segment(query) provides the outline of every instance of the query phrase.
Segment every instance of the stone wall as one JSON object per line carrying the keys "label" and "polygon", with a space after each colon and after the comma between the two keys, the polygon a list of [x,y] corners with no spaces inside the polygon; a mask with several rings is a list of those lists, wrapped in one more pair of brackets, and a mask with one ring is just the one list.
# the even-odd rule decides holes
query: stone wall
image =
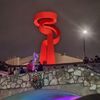
{"label": "stone wall", "polygon": [[9,90],[9,92],[14,89],[23,89],[28,88],[26,89],[32,88],[31,82],[32,82],[34,76],[38,75],[40,80],[44,83],[44,87],[42,88],[48,88],[49,86],[49,89],[53,87],[54,90],[54,88],[56,89],[60,89],[68,91],[70,91],[77,94],[84,95],[94,93],[100,93],[100,74],[98,74],[94,72],[89,69],[84,68],[77,66],[77,67],[70,65],[71,66],[63,67],[60,69],[54,69],[48,70],[44,72],[32,73],[27,73],[18,75],[3,77],[0,78],[0,91],[5,91]]}

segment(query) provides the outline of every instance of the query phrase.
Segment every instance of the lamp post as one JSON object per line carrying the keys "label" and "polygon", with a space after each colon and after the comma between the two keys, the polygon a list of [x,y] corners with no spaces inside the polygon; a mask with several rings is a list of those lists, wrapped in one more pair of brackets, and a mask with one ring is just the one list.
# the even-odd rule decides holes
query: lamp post
{"label": "lamp post", "polygon": [[84,58],[86,55],[86,36],[88,32],[87,30],[83,30],[83,54]]}

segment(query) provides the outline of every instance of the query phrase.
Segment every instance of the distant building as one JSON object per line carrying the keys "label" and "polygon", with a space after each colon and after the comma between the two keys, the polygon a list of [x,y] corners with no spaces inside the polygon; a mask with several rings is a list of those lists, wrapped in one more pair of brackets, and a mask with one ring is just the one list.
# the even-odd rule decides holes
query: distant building
{"label": "distant building", "polygon": [[[82,62],[82,59],[77,58],[65,55],[66,54],[63,55],[59,53],[56,53],[56,57],[55,55],[56,60],[56,64],[65,63],[71,63],[78,62]],[[33,56],[27,56],[29,57],[22,58],[18,57],[7,60],[6,63],[14,65],[22,65],[27,64],[31,59],[32,61]]]}

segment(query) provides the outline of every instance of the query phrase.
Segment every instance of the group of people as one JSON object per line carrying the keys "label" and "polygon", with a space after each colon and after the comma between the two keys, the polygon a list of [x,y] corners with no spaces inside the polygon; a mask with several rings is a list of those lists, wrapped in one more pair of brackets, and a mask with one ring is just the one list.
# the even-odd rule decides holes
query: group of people
{"label": "group of people", "polygon": [[100,63],[100,57],[97,55],[93,58],[84,57],[83,61],[85,64],[90,63]]}
{"label": "group of people", "polygon": [[[22,65],[15,67],[16,66],[11,66],[7,64],[4,62],[0,61],[0,76],[5,75],[3,76],[7,75],[20,74],[27,73],[28,72],[32,72],[43,71],[43,66],[39,61],[35,61],[35,63],[32,59],[27,65]],[[100,57],[97,55],[93,58],[84,57],[83,62],[85,63],[83,64],[94,63],[100,63]]]}
{"label": "group of people", "polygon": [[32,59],[28,64],[24,65],[15,66],[11,66],[7,64],[4,62],[0,62],[0,76],[5,76],[10,75],[21,74],[29,72],[42,71],[43,71],[43,67],[41,63],[40,62],[34,63],[33,64]]}
{"label": "group of people", "polygon": [[34,72],[39,71],[43,71],[43,65],[39,62],[35,62],[35,64],[32,60],[27,64],[27,68],[28,72]]}

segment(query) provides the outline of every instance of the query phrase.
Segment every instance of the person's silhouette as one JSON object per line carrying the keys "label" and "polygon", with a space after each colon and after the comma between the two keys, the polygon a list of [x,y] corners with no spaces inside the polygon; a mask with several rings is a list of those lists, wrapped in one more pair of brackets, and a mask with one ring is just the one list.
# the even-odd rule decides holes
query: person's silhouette
{"label": "person's silhouette", "polygon": [[94,94],[90,95],[84,96],[78,99],[75,100],[100,100],[100,94]]}

